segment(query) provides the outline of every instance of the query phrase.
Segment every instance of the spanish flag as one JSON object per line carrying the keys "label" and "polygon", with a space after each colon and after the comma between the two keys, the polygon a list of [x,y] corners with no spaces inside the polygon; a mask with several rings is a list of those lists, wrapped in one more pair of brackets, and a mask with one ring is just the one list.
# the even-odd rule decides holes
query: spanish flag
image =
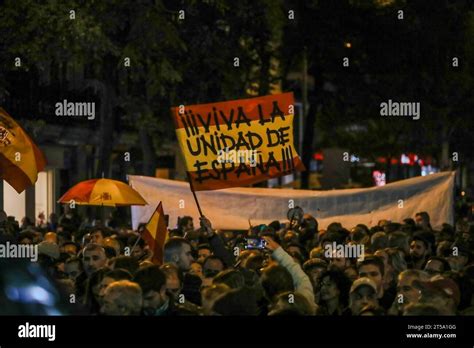
{"label": "spanish flag", "polygon": [[142,238],[146,241],[150,248],[153,252],[153,256],[151,260],[154,264],[162,264],[163,262],[164,245],[168,238],[167,228],[164,213],[161,201],[147,224],[142,234]]}
{"label": "spanish flag", "polygon": [[43,170],[46,164],[46,159],[42,153],[27,134],[16,121],[0,107],[0,179],[7,181],[19,194],[28,187],[35,184],[39,172]]}

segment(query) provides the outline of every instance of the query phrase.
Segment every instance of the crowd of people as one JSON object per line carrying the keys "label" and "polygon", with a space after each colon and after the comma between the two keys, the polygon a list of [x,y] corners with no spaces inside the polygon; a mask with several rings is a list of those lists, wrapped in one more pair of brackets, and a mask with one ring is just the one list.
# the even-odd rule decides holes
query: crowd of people
{"label": "crowd of people", "polygon": [[[175,229],[169,229],[161,264],[151,263],[153,251],[141,236],[142,226],[135,231],[109,220],[105,222],[82,220],[75,211],[66,207],[64,214],[59,217],[52,213],[47,220],[42,214],[35,223],[24,218],[20,224],[0,210],[0,236],[16,243],[38,245],[40,264],[66,296],[72,294],[79,313],[94,315],[145,315],[153,316],[208,315],[329,315],[333,316],[390,315],[474,315],[474,265],[473,261],[474,229],[466,220],[459,220],[454,226],[447,224],[436,230],[431,227],[429,214],[421,212],[400,222],[384,220],[371,227],[362,224],[348,227],[335,222],[320,230],[317,220],[309,214],[301,214],[285,224],[278,221],[251,227],[246,231],[218,231],[213,229],[211,221],[202,216],[197,227],[191,217],[180,217]],[[363,255],[348,255],[333,246],[359,246]]]}

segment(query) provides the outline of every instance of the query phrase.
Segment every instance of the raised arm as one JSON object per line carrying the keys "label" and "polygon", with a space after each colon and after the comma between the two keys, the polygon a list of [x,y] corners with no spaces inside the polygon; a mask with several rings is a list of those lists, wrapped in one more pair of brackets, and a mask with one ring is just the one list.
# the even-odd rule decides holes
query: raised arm
{"label": "raised arm", "polygon": [[209,244],[211,247],[214,254],[223,260],[227,267],[232,267],[235,262],[234,254],[226,248],[223,240],[212,228],[211,222],[205,217],[200,217],[200,224],[203,231],[203,235],[208,238]]}
{"label": "raised arm", "polygon": [[309,278],[298,263],[277,243],[273,239],[269,237],[263,237],[267,243],[267,248],[272,252],[272,256],[279,264],[287,269],[291,275],[293,280],[294,286],[296,291],[303,295],[309,302],[312,308],[313,314],[316,310],[316,305],[314,301],[314,296],[313,287]]}

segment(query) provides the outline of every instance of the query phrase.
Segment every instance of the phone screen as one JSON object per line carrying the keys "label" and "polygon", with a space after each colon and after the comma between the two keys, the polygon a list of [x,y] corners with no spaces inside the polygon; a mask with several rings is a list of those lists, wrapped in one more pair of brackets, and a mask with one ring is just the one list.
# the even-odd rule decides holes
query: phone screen
{"label": "phone screen", "polygon": [[260,238],[247,238],[246,240],[245,249],[265,249],[266,243],[266,242],[264,239]]}

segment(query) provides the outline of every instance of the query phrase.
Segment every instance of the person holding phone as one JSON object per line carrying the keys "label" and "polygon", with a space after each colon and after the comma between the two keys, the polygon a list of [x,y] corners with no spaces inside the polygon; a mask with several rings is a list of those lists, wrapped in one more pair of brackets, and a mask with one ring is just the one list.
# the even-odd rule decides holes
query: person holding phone
{"label": "person holding phone", "polygon": [[313,286],[308,276],[297,262],[276,242],[270,236],[265,236],[261,237],[266,241],[266,247],[271,253],[271,257],[289,272],[293,281],[294,291],[302,295],[307,299],[310,306],[311,313],[315,314],[317,307],[314,300]]}

